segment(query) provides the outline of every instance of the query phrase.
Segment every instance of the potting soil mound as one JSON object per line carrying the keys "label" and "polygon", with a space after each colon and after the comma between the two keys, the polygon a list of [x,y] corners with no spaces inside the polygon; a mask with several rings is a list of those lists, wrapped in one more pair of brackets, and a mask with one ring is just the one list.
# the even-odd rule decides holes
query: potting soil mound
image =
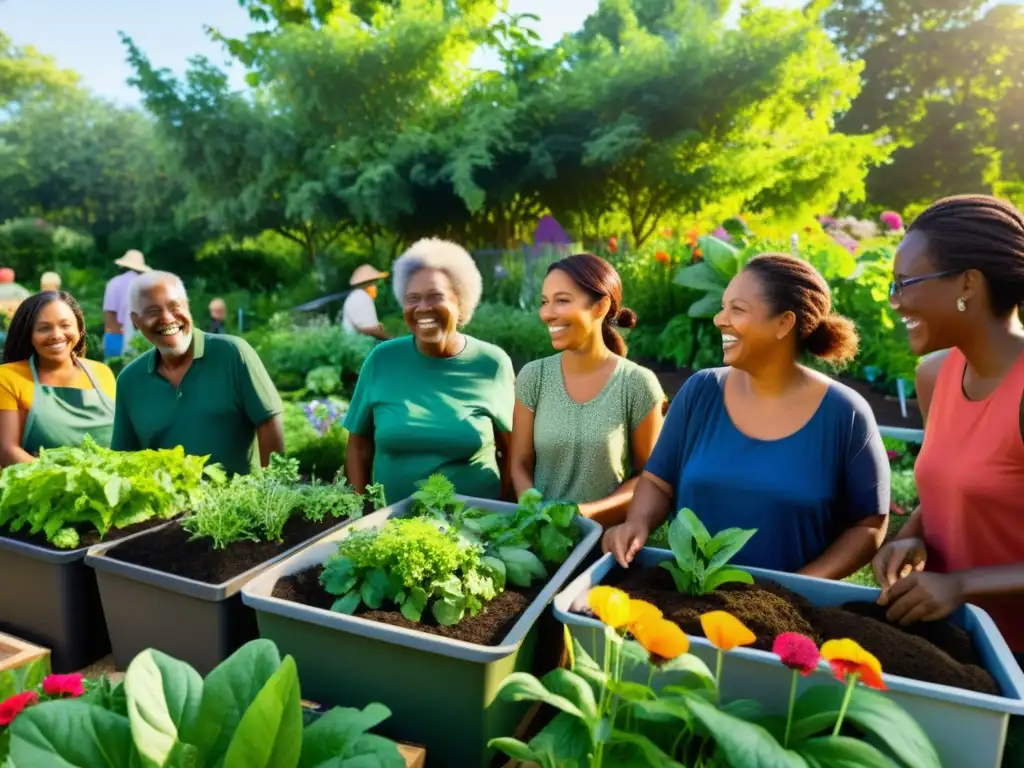
{"label": "potting soil mound", "polygon": [[804,598],[770,581],[760,581],[753,585],[724,585],[710,595],[694,597],[678,593],[669,573],[660,567],[613,570],[604,583],[624,590],[632,597],[653,603],[690,635],[703,636],[699,615],[714,610],[726,610],[742,620],[758,638],[751,647],[770,651],[776,636],[784,632],[798,632],[812,638],[818,644],[831,639],[851,638],[877,657],[885,672],[935,684],[941,684],[978,692],[999,695],[999,688],[992,676],[980,666],[980,658],[968,633],[949,622],[921,622],[906,629],[885,621],[885,608],[872,603],[854,602],[832,608],[815,608]]}
{"label": "potting soil mound", "polygon": [[704,636],[699,619],[702,614],[716,610],[727,611],[741,620],[758,638],[751,647],[770,651],[775,636],[787,632],[798,632],[819,641],[819,636],[805,616],[811,605],[803,598],[773,583],[748,585],[742,584],[726,584],[708,595],[692,597],[678,592],[670,574],[664,568],[620,570],[621,580],[615,579],[605,582],[627,592],[631,597],[651,602],[661,609],[665,617],[677,623],[688,635]]}
{"label": "potting soil mound", "polygon": [[211,584],[221,584],[263,563],[344,521],[340,518],[327,517],[321,522],[310,521],[296,513],[283,528],[282,542],[237,541],[220,550],[214,550],[210,539],[190,540],[191,535],[177,524],[125,542],[107,551],[106,557]]}
{"label": "potting soil mound", "polygon": [[[91,547],[97,544],[114,541],[167,523],[168,519],[154,519],[119,529],[112,529],[102,538],[97,530],[91,525],[82,524],[70,526],[78,530],[80,541],[79,548]],[[58,552],[73,551],[59,549],[50,544],[43,533],[33,535],[28,533],[26,528],[18,532],[2,531],[0,536],[10,539],[46,548]]]}
{"label": "potting soil mound", "polygon": [[[363,605],[355,612],[358,617],[439,636],[487,646],[500,645],[515,623],[526,610],[544,586],[543,580],[527,590],[510,585],[482,608],[476,616],[466,616],[454,626],[442,626],[437,624],[428,608],[420,622],[413,622],[407,619],[397,610],[372,610]],[[323,567],[319,565],[296,574],[279,579],[272,592],[273,597],[317,608],[329,609],[337,597],[326,592],[319,580]]]}

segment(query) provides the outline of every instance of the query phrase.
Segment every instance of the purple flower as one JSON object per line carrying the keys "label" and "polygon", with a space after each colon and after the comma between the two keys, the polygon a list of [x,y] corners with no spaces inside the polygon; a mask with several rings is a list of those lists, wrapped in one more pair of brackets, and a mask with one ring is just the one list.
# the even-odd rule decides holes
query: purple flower
{"label": "purple flower", "polygon": [[731,242],[731,237],[725,228],[720,226],[713,232],[713,236],[718,239],[727,242]]}
{"label": "purple flower", "polygon": [[885,211],[879,217],[881,222],[891,231],[903,230],[903,221],[900,215],[893,211]]}
{"label": "purple flower", "polygon": [[321,436],[326,435],[334,425],[340,422],[345,416],[345,410],[337,403],[330,401],[320,401],[314,400],[304,404],[303,409],[307,419]]}
{"label": "purple flower", "polygon": [[837,225],[837,221],[835,218],[827,216],[819,216],[819,222],[823,228],[827,230],[833,228]]}

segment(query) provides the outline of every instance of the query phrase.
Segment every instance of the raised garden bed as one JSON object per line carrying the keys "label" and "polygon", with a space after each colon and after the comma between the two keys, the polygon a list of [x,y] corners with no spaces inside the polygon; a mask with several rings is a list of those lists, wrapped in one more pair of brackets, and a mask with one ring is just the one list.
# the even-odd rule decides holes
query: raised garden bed
{"label": "raised garden bed", "polygon": [[[380,729],[382,735],[406,739],[425,746],[433,765],[486,766],[495,752],[487,748],[488,739],[513,732],[530,704],[495,699],[500,683],[513,671],[534,671],[539,632],[538,621],[548,602],[600,539],[601,526],[577,515],[570,520],[579,538],[561,564],[531,588],[508,587],[486,603],[475,617],[467,614],[456,623],[442,624],[425,611],[418,623],[383,605],[372,611],[362,606],[349,615],[328,609],[337,597],[315,589],[324,563],[339,551],[339,543],[359,531],[383,530],[391,518],[405,518],[413,514],[414,501],[406,500],[366,517],[300,551],[249,582],[242,590],[242,600],[256,611],[261,637],[272,639],[282,652],[295,657],[305,696],[331,705],[358,706],[380,699],[392,709],[392,716]],[[516,505],[464,497],[454,497],[469,506],[504,515],[517,514]]]}
{"label": "raised garden bed", "polygon": [[[726,584],[708,595],[692,597],[676,592],[671,575],[657,564],[673,560],[672,551],[644,548],[626,572],[608,554],[570,583],[555,599],[555,614],[596,659],[603,652],[599,621],[584,614],[588,589],[599,584],[615,585],[632,596],[652,602],[691,636],[691,652],[713,665],[717,652],[703,637],[698,617],[703,611],[725,609],[747,624],[758,639],[751,648],[732,650],[721,684],[725,699],[754,698],[763,703],[767,712],[785,713],[790,672],[768,651],[776,634],[788,631],[799,632],[819,641],[849,637],[879,658],[891,697],[915,719],[934,743],[945,766],[999,767],[1010,714],[1024,714],[1024,676],[991,619],[980,609],[965,605],[947,621],[918,625],[909,632],[886,623],[875,603],[879,591],[859,586],[752,568],[741,568],[755,578],[755,585]],[[826,669],[801,680],[801,687],[833,683]],[[659,684],[671,683],[671,676],[661,676]]]}
{"label": "raised garden bed", "polygon": [[[84,564],[90,546],[101,540],[97,532],[83,528],[80,534],[83,545],[70,551],[49,545],[43,535],[32,536],[20,532],[0,537],[0,584],[6,585],[0,592],[0,629],[52,649],[51,663],[54,673],[71,673],[109,654],[111,646],[101,606],[95,573]],[[123,540],[167,523],[161,519],[107,532],[106,541]]]}

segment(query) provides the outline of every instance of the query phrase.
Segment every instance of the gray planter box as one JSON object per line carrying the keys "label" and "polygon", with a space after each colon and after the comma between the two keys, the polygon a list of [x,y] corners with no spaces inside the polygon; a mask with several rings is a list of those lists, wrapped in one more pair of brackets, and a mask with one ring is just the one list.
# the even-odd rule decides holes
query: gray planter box
{"label": "gray planter box", "polygon": [[[1009,716],[1024,714],[1024,676],[1004,640],[987,613],[973,606],[963,606],[950,619],[970,633],[986,668],[1002,689],[1003,696],[993,696],[884,673],[888,694],[918,722],[935,746],[943,765],[952,768],[999,768],[1005,744]],[[741,648],[728,653],[723,665],[722,695],[726,700],[751,697],[761,702],[767,712],[785,715],[792,672],[766,651]],[[592,631],[602,626],[597,620],[573,612],[573,606],[584,606],[588,589],[601,583],[619,565],[607,554],[566,587],[554,600],[554,614],[595,658],[603,658],[603,633]],[[879,589],[755,568],[742,568],[757,578],[769,579],[808,599],[814,606],[829,607],[853,601],[875,601]],[[643,548],[631,567],[648,567],[674,557],[669,550]],[[693,636],[690,651],[714,668],[716,651],[704,637]],[[836,685],[824,661],[817,672],[800,680],[800,690],[820,684]],[[671,675],[656,675],[656,687],[672,682]]]}
{"label": "gray planter box", "polygon": [[[382,527],[389,517],[408,514],[409,499],[353,523],[347,529],[330,535],[260,575],[242,589],[243,601],[256,610],[261,637],[273,640],[283,654],[293,655],[298,667],[304,697],[325,705],[362,706],[377,700],[391,708],[393,714],[380,728],[380,734],[425,746],[432,765],[465,768],[486,765],[493,753],[486,747],[489,738],[512,735],[530,704],[495,700],[501,682],[514,671],[532,671],[538,646],[538,620],[555,594],[601,538],[601,525],[578,516],[574,521],[583,538],[498,646],[478,645],[312,607],[271,597],[275,584],[281,578],[320,564],[337,551],[337,542],[354,530]],[[474,506],[504,513],[514,513],[516,505],[459,496]]]}
{"label": "gray planter box", "polygon": [[[86,667],[108,654],[111,646],[101,606],[95,573],[84,564],[88,546],[72,550],[60,550],[31,544],[0,536],[0,631],[11,634],[50,649],[52,669],[55,673],[70,673]],[[124,541],[156,529],[151,528],[117,540]]]}
{"label": "gray planter box", "polygon": [[85,565],[94,570],[102,605],[102,612],[109,632],[116,668],[124,670],[136,655],[149,648],[155,648],[190,664],[204,676],[248,641],[259,637],[254,612],[241,603],[240,590],[251,579],[269,567],[311,543],[348,525],[350,521],[343,521],[287,549],[271,559],[223,583],[214,585],[114,559],[106,555],[122,541],[92,546],[85,558]]}

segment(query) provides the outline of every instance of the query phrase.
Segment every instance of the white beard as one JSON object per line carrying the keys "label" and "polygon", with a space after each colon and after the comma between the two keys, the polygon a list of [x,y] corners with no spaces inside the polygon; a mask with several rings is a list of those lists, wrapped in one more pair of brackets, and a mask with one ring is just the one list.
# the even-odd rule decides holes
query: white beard
{"label": "white beard", "polygon": [[190,348],[192,343],[192,333],[190,332],[186,335],[182,335],[181,342],[173,346],[160,344],[155,345],[158,351],[164,356],[175,358],[184,356]]}

